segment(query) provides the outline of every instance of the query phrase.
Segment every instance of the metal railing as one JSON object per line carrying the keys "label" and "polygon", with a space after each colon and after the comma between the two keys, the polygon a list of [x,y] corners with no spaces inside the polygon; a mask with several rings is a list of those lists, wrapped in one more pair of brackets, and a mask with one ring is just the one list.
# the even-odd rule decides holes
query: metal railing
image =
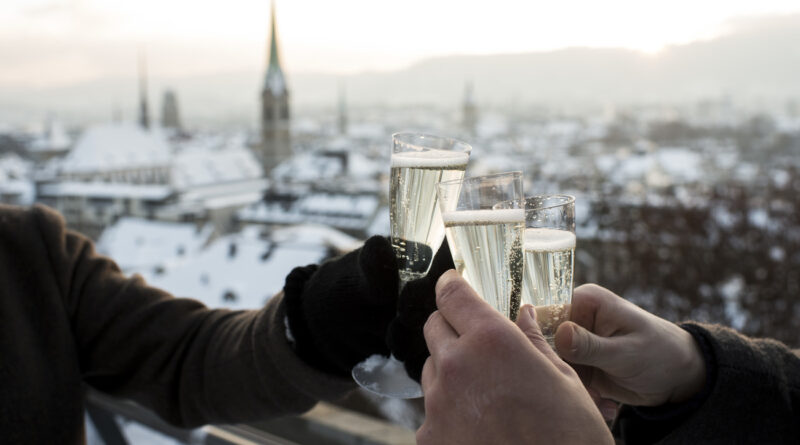
{"label": "metal railing", "polygon": [[284,445],[312,444],[317,445],[405,445],[414,443],[414,433],[398,426],[330,405],[322,404],[304,416],[288,417],[246,425],[209,425],[195,429],[178,428],[164,421],[151,411],[135,403],[112,397],[91,389],[87,393],[86,409],[88,416],[101,440],[107,445],[127,445],[132,443],[126,435],[123,423],[134,422],[182,444],[193,445],[249,445],[253,444]]}

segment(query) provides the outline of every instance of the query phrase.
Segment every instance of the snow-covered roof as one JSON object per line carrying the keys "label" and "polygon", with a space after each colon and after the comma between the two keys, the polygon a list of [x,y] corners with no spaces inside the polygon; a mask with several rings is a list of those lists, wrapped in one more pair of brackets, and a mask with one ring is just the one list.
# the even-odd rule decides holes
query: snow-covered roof
{"label": "snow-covered roof", "polygon": [[34,152],[45,151],[62,151],[68,149],[72,142],[72,140],[66,132],[60,120],[53,118],[48,120],[44,133],[32,141],[27,150]]}
{"label": "snow-covered roof", "polygon": [[100,253],[110,257],[125,271],[139,270],[154,267],[165,262],[178,263],[196,255],[212,234],[212,229],[211,225],[200,228],[191,223],[174,223],[148,220],[137,218],[125,217],[119,219],[116,223],[104,230],[97,243],[97,249]]}
{"label": "snow-covered roof", "polygon": [[655,170],[661,170],[673,183],[688,183],[701,181],[704,177],[703,159],[700,154],[685,148],[675,148],[668,147],[657,149],[653,152],[645,152],[617,154],[607,154],[595,156],[595,165],[608,179],[620,184],[630,180],[652,178]]}
{"label": "snow-covered roof", "polygon": [[[341,251],[348,251],[361,245],[359,240],[330,228],[310,225],[284,228],[273,232],[270,239],[265,239],[259,226],[248,226],[238,233],[222,236],[208,242],[213,232],[210,224],[199,229],[193,224],[150,221],[134,218],[123,218],[104,231],[97,244],[98,251],[116,261],[125,272],[141,274],[149,284],[163,289],[177,296],[198,299],[210,307],[224,307],[238,309],[261,307],[267,299],[282,289],[286,275],[295,267],[319,262],[325,258],[331,248]],[[224,299],[229,292],[235,300]]]}
{"label": "snow-covered roof", "polygon": [[263,170],[261,165],[250,150],[244,147],[236,147],[219,150],[206,148],[187,150],[183,151],[175,156],[171,176],[173,185],[180,190],[202,185],[254,179],[263,177]]}
{"label": "snow-covered roof", "polygon": [[374,195],[353,195],[329,193],[312,193],[301,197],[291,203],[275,202],[260,202],[240,210],[238,214],[239,219],[244,221],[277,224],[289,224],[312,223],[327,225],[338,228],[364,230],[368,227],[380,203],[378,197]]}
{"label": "snow-covered roof", "polygon": [[146,131],[133,124],[106,124],[89,127],[81,136],[71,151],[60,163],[62,173],[87,173],[99,171],[110,171],[137,168],[168,166],[171,158],[171,149],[165,137],[158,131]]}
{"label": "snow-covered roof", "polygon": [[[298,182],[312,182],[329,179],[338,179],[357,180],[374,177],[389,171],[388,159],[380,161],[369,158],[359,153],[351,151],[342,151],[337,153],[329,152],[305,153],[294,156],[273,169],[272,176],[277,179]],[[342,158],[335,154],[340,153],[347,158],[346,170]]]}
{"label": "snow-covered roof", "polygon": [[0,183],[29,178],[32,170],[33,164],[12,152],[1,156],[0,159]]}
{"label": "snow-covered roof", "polygon": [[158,201],[168,198],[172,192],[170,186],[159,185],[97,182],[64,181],[50,184],[43,184],[38,191],[41,196],[78,196],[94,198],[126,198]]}
{"label": "snow-covered roof", "polygon": [[30,204],[33,202],[35,193],[35,186],[31,178],[32,168],[32,163],[23,159],[14,153],[9,153],[0,157],[0,194],[9,195],[15,195],[17,200],[16,204]]}
{"label": "snow-covered roof", "polygon": [[[177,296],[196,298],[210,307],[225,307],[235,309],[247,309],[258,308],[283,288],[285,277],[295,267],[319,262],[327,256],[328,249],[324,246],[302,241],[277,243],[262,239],[256,230],[246,230],[241,233],[218,238],[202,251],[183,262],[156,270],[146,270],[141,273],[150,284],[166,290]],[[234,299],[225,300],[226,294]]]}
{"label": "snow-covered roof", "polygon": [[352,250],[360,246],[363,241],[332,228],[326,226],[311,224],[298,225],[283,227],[272,232],[271,239],[275,242],[281,244],[291,243],[298,245],[308,244],[313,245],[320,245],[333,248],[338,251],[345,252]]}

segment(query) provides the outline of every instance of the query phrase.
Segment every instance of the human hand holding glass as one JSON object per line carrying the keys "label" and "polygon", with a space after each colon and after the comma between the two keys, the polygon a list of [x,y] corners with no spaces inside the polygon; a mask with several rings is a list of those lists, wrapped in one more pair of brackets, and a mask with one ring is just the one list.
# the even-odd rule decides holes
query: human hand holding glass
{"label": "human hand holding glass", "polygon": [[[463,178],[471,149],[470,145],[455,139],[415,133],[397,133],[392,136],[393,144],[390,180],[390,215],[392,244],[398,263],[401,290],[409,281],[425,277],[430,267],[434,254],[439,248],[444,237],[444,230],[435,187],[438,182]],[[411,398],[420,397],[422,393],[418,383],[407,376],[401,364],[392,357],[388,360],[373,356],[355,366],[352,374],[357,383],[366,389],[378,394],[398,398]]]}
{"label": "human hand holding glass", "polygon": [[590,284],[575,288],[570,320],[561,324],[556,332],[555,343],[558,354],[573,365],[587,388],[606,417],[613,417],[609,412],[616,408],[612,401],[638,406],[657,406],[668,402],[677,403],[686,400],[701,390],[705,383],[705,363],[698,345],[687,331],[675,324],[651,314],[602,287]]}

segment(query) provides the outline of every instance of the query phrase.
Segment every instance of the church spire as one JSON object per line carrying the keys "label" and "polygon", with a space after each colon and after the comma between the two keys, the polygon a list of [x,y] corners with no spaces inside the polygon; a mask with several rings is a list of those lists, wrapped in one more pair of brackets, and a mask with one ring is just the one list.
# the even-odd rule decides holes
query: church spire
{"label": "church spire", "polygon": [[274,69],[281,70],[280,65],[277,42],[277,35],[275,13],[275,3],[273,0],[271,3],[271,34],[270,39],[271,43],[270,45],[269,66],[268,64],[269,69]]}
{"label": "church spire", "polygon": [[284,77],[280,63],[278,47],[276,23],[275,2],[274,0],[271,3],[271,24],[270,41],[269,60],[265,82],[265,89],[271,90],[273,94],[277,95],[282,93],[286,88]]}
{"label": "church spire", "polygon": [[139,123],[142,128],[147,129],[149,128],[149,115],[147,99],[147,88],[146,65],[146,61],[143,49],[139,54],[139,81],[140,95],[139,118]]}
{"label": "church spire", "polygon": [[267,174],[277,165],[292,156],[290,129],[289,92],[279,59],[275,8],[275,0],[273,0],[271,7],[271,23],[268,64],[263,88],[261,92],[261,143],[259,149],[259,154],[264,170]]}

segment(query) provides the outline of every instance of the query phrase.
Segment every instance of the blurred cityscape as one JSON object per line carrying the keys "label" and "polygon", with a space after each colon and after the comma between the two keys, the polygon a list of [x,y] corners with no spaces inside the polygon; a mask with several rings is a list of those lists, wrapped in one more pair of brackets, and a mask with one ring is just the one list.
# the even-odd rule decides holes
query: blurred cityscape
{"label": "blurred cityscape", "polygon": [[[565,193],[576,195],[577,224],[576,285],[593,281],[667,319],[677,322],[690,319],[726,324],[751,336],[769,336],[796,346],[800,340],[800,196],[800,95],[760,101],[730,91],[681,97],[677,100],[629,100],[577,106],[573,96],[566,107],[528,100],[487,100],[481,89],[502,81],[489,71],[460,82],[429,74],[440,68],[418,69],[435,85],[460,91],[458,100],[378,104],[349,99],[348,90],[363,95],[391,82],[391,75],[372,85],[369,77],[336,87],[336,100],[326,106],[293,108],[292,78],[283,69],[273,9],[266,68],[257,95],[261,109],[248,118],[252,124],[188,125],[184,116],[199,114],[181,107],[180,84],[164,91],[157,103],[151,102],[145,52],[139,55],[137,110],[115,110],[109,118],[85,122],[51,112],[31,122],[2,117],[15,115],[13,107],[0,101],[0,202],[17,205],[45,204],[61,211],[70,227],[94,239],[100,252],[113,258],[126,273],[140,273],[149,283],[179,295],[199,299],[211,307],[258,308],[282,288],[284,277],[296,266],[315,263],[358,246],[368,235],[389,233],[388,182],[391,133],[406,130],[452,136],[473,144],[468,176],[523,169],[526,194]],[[409,426],[420,419],[396,419],[414,411],[383,406],[402,413],[383,413]],[[571,64],[551,70],[558,78],[564,70],[584,70]],[[540,66],[559,62],[552,56],[541,60]]]}
{"label": "blurred cityscape", "polygon": [[256,308],[281,289],[284,276],[295,266],[315,262],[358,245],[366,236],[389,233],[387,197],[391,133],[407,129],[462,138],[475,147],[467,175],[523,169],[527,194],[558,192],[576,195],[578,213],[576,283],[595,282],[672,321],[691,319],[724,323],[749,334],[800,344],[800,335],[793,320],[800,318],[800,119],[800,103],[793,98],[756,106],[729,93],[668,104],[656,103],[565,109],[536,105],[497,106],[476,100],[479,84],[464,81],[461,100],[445,106],[392,106],[348,105],[346,88],[341,84],[335,106],[291,112],[291,80],[282,68],[273,10],[266,71],[260,95],[259,128],[195,129],[182,123],[181,99],[173,89],[164,92],[159,104],[150,103],[145,54],[139,55],[139,101],[133,122],[116,113],[104,122],[65,126],[61,117],[51,113],[38,122],[0,124],[0,201],[24,206],[38,201],[61,211],[70,226],[95,239],[99,250],[115,259],[126,272],[142,274],[149,282],[180,296],[196,297],[212,307]]}

